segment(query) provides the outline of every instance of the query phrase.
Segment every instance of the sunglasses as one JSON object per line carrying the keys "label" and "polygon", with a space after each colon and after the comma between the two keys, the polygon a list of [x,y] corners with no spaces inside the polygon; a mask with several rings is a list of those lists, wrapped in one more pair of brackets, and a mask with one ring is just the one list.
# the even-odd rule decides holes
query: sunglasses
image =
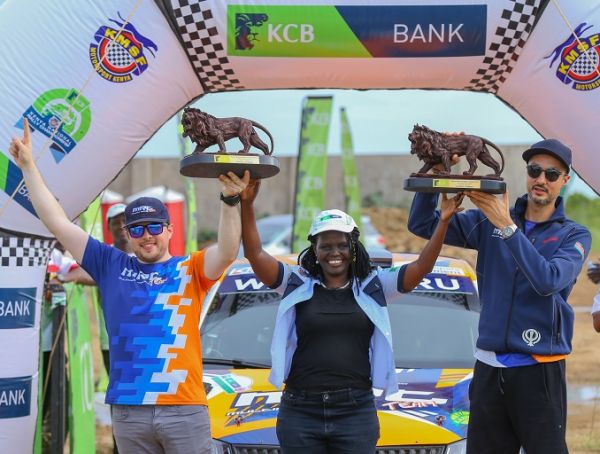
{"label": "sunglasses", "polygon": [[554,168],[543,169],[539,165],[535,164],[528,164],[527,167],[527,174],[532,178],[538,178],[544,171],[546,181],[553,182],[557,181],[560,176],[564,174],[564,173]]}
{"label": "sunglasses", "polygon": [[135,225],[127,227],[128,232],[132,238],[141,238],[144,234],[144,230],[147,230],[150,235],[155,236],[162,234],[164,227],[164,223],[153,223],[145,225]]}

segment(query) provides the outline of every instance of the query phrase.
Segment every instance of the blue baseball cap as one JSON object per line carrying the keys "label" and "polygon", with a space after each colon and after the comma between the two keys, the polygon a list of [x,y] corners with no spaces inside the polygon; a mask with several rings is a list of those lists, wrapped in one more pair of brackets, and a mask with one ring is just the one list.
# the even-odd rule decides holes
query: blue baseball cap
{"label": "blue baseball cap", "polygon": [[556,158],[562,162],[567,169],[567,174],[570,170],[572,159],[572,154],[571,149],[556,139],[546,139],[532,145],[529,149],[524,152],[522,156],[525,161],[528,162],[532,156],[539,154],[547,154]]}
{"label": "blue baseball cap", "polygon": [[129,226],[134,224],[156,222],[165,223],[169,224],[170,220],[169,215],[166,207],[159,199],[151,197],[141,197],[127,204],[125,211],[125,226]]}

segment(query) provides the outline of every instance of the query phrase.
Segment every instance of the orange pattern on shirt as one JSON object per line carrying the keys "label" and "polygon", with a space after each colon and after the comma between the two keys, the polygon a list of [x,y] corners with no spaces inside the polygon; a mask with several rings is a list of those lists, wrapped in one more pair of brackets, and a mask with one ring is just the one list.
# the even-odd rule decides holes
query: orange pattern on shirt
{"label": "orange pattern on shirt", "polygon": [[[176,356],[169,360],[167,372],[179,370],[187,370],[187,376],[184,382],[180,383],[175,394],[162,394],[157,397],[156,405],[207,405],[207,400],[202,378],[203,374],[201,346],[199,331],[199,320],[203,302],[207,292],[215,281],[208,279],[204,274],[204,250],[192,254],[188,260],[182,262],[181,266],[186,268],[186,274],[192,277],[181,295],[170,295],[167,305],[178,306],[177,314],[185,317],[184,322],[176,334],[186,335],[184,348],[172,347],[167,351]],[[182,299],[191,298],[191,305],[181,304]]]}

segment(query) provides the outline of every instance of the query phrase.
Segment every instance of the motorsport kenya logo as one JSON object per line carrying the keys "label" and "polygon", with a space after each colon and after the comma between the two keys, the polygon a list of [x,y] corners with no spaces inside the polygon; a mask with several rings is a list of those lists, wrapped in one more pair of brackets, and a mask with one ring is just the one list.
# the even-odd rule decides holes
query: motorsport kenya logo
{"label": "motorsport kenya logo", "polygon": [[133,80],[133,76],[140,76],[148,67],[148,61],[144,52],[147,50],[154,58],[158,48],[154,42],[140,34],[131,22],[124,25],[124,20],[119,13],[119,17],[123,22],[112,19],[108,20],[114,23],[117,27],[101,26],[94,35],[94,41],[90,45],[89,53],[91,62],[95,70],[100,76],[108,81],[116,83],[124,83]]}
{"label": "motorsport kenya logo", "polygon": [[585,37],[582,36],[584,32],[593,27],[584,22],[578,25],[571,36],[561,44],[549,55],[545,59],[552,58],[550,65],[551,68],[557,60],[559,60],[555,75],[565,84],[571,84],[571,88],[581,91],[588,91],[600,87],[600,33],[593,34]]}

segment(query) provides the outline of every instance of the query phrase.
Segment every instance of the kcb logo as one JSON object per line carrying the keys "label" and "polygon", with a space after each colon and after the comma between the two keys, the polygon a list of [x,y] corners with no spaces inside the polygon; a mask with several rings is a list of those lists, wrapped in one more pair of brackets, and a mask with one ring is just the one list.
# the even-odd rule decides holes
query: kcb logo
{"label": "kcb logo", "polygon": [[268,24],[268,40],[271,44],[272,42],[303,43],[308,43],[313,42],[315,37],[314,32],[314,27],[310,24]]}
{"label": "kcb logo", "polygon": [[279,43],[310,43],[314,41],[315,37],[314,27],[312,24],[292,23],[276,23],[278,24],[268,23],[269,15],[262,13],[235,13],[235,50],[252,50],[258,42],[265,41],[270,44]]}
{"label": "kcb logo", "polygon": [[263,25],[268,19],[268,15],[260,13],[244,13],[235,15],[235,48],[241,50],[248,50],[254,48],[254,42],[258,41],[258,33],[257,29]]}

